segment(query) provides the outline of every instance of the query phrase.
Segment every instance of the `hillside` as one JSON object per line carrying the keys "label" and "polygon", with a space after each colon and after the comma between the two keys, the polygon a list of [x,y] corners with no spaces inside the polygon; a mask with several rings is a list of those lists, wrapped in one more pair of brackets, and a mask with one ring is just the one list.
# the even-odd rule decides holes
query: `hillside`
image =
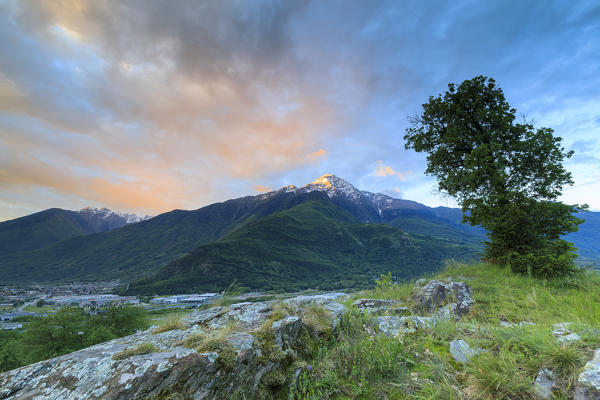
{"label": "hillside", "polygon": [[67,280],[97,280],[116,279],[129,280],[141,277],[191,250],[201,244],[213,242],[243,224],[276,211],[288,208],[316,194],[306,194],[281,193],[267,198],[259,196],[236,199],[214,204],[194,211],[175,210],[141,222],[124,226],[109,232],[74,237],[25,254],[10,254],[0,259],[0,279],[3,283],[20,282],[47,282]]}
{"label": "hillside", "polygon": [[149,216],[139,217],[133,214],[119,214],[105,208],[101,209],[87,207],[78,211],[74,211],[55,208],[50,209],[12,220],[0,222],[0,254],[5,256],[10,254],[21,253],[43,248],[58,242],[75,237],[93,233],[106,232],[119,228],[129,223],[138,222]]}
{"label": "hillside", "polygon": [[128,291],[133,294],[164,293],[183,291],[222,290],[234,281],[251,288],[284,290],[288,291],[307,288],[332,289],[336,288],[369,286],[379,274],[390,271],[399,279],[407,279],[424,273],[438,270],[446,258],[465,259],[475,257],[476,247],[468,244],[418,235],[412,235],[391,226],[379,224],[363,224],[354,216],[332,203],[326,195],[315,193],[313,199],[243,226],[215,243],[200,246],[185,256],[165,266],[155,275],[131,284]]}
{"label": "hillside", "polygon": [[[210,259],[217,258],[216,265],[226,265],[233,262],[250,267],[245,258],[256,264],[270,258],[261,250],[269,246],[231,237],[226,240],[227,235],[276,212],[287,210],[312,199],[324,199],[353,219],[355,224],[387,225],[412,235],[421,235],[420,240],[450,244],[448,256],[455,253],[454,246],[462,247],[461,256],[468,253],[473,257],[481,248],[486,235],[482,228],[461,224],[462,214],[459,209],[442,207],[432,208],[413,201],[393,198],[383,194],[361,191],[342,179],[333,175],[325,175],[302,187],[287,186],[278,190],[255,196],[249,196],[213,204],[193,211],[175,210],[140,222],[128,224],[121,219],[122,226],[116,229],[104,210],[89,209],[76,212],[54,209],[0,224],[0,283],[11,284],[87,280],[120,279],[125,282],[136,281],[152,275],[169,263],[176,264],[176,260],[202,245],[215,244],[201,249]],[[589,221],[581,226],[581,231],[567,236],[580,250],[579,264],[600,265],[600,213],[586,212],[583,217]],[[330,266],[333,255],[345,265],[352,263],[345,254],[355,254],[361,246],[348,250],[355,242],[355,235],[361,236],[366,234],[356,227],[348,237],[351,242],[330,250],[331,256],[323,258],[324,253],[314,257],[321,266]],[[279,279],[284,269],[292,270],[298,259],[303,262],[304,257],[297,256],[294,242],[280,243],[279,253],[293,255],[297,258],[280,257],[276,260],[294,263],[268,271]],[[234,257],[238,253],[233,244],[233,239],[241,241],[234,245],[243,247],[241,260]],[[376,235],[387,235],[384,228],[379,227]],[[83,219],[88,213],[90,217],[96,218],[95,222]],[[286,237],[286,233],[280,231],[274,238]],[[276,231],[281,228],[276,225],[267,228]],[[386,242],[379,241],[372,248]]]}

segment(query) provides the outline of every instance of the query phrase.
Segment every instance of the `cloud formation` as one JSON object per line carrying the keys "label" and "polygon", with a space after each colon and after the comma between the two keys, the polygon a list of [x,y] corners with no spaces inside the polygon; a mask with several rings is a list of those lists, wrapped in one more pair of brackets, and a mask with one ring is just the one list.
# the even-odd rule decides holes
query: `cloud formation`
{"label": "cloud formation", "polygon": [[[374,173],[374,175],[380,177],[393,176],[397,177],[400,181],[405,181],[407,173],[403,173],[399,171],[394,170],[392,167],[384,165],[382,160],[378,160],[377,163],[378,164],[377,168]],[[401,191],[397,188],[394,189],[398,189],[397,192]]]}
{"label": "cloud formation", "polygon": [[[395,192],[432,205],[441,204],[431,179],[423,176],[424,157],[404,150],[402,136],[409,115],[415,115],[428,96],[442,92],[448,84],[482,74],[495,77],[513,106],[542,126],[552,126],[577,153],[570,163],[577,185],[566,192],[567,199],[594,204],[588,198],[590,185],[580,189],[576,186],[597,180],[600,122],[597,116],[600,80],[599,8],[594,2],[513,3],[509,2],[358,2],[183,0],[173,3],[158,1],[65,0],[50,2],[7,0],[0,7],[0,221],[50,207],[77,208],[90,204],[154,214],[177,208],[196,208],[214,202],[251,193],[258,188],[276,188],[289,184],[302,185],[325,173],[335,173],[365,190]],[[374,175],[399,177],[401,185],[390,179],[373,179],[373,165],[380,160]]]}

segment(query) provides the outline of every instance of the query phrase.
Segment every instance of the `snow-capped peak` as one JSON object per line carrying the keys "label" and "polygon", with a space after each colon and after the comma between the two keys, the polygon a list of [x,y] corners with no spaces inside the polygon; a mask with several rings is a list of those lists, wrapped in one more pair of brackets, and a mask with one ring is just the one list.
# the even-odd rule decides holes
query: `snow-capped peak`
{"label": "snow-capped peak", "polygon": [[107,208],[101,208],[91,207],[87,206],[78,211],[79,213],[91,217],[103,219],[114,218],[120,218],[124,220],[126,224],[138,222],[151,218],[151,216],[146,215],[142,216],[132,213],[128,213],[114,212]]}
{"label": "snow-capped peak", "polygon": [[331,174],[325,174],[309,184],[306,185],[302,188],[308,192],[317,190],[326,192],[331,198],[335,195],[344,195],[355,200],[361,197],[361,192],[352,185],[343,179]]}
{"label": "snow-capped peak", "polygon": [[123,213],[117,212],[119,213],[115,213],[122,218],[124,218],[127,224],[139,222],[152,218],[151,216],[147,215],[142,216],[134,213]]}

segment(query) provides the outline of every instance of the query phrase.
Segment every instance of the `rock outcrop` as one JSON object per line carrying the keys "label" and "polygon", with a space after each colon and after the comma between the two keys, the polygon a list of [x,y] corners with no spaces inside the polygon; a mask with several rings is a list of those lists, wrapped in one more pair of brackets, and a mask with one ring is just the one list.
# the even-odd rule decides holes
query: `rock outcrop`
{"label": "rock outcrop", "polygon": [[432,280],[426,284],[423,288],[419,289],[413,297],[418,306],[423,312],[436,313],[443,317],[453,316],[459,318],[468,313],[474,302],[472,289],[465,282],[455,282],[451,280],[445,282],[438,280]]}
{"label": "rock outcrop", "polygon": [[403,333],[414,333],[417,329],[430,328],[434,327],[436,323],[435,319],[431,317],[411,316],[402,317],[394,316],[380,316],[375,319],[378,330],[383,334],[389,336],[398,336]]}
{"label": "rock outcrop", "polygon": [[402,302],[395,300],[376,299],[362,298],[363,299],[358,299],[352,303],[352,306],[359,310],[367,313],[376,315],[385,313],[392,314],[403,314],[408,312],[409,308],[405,306]]}
{"label": "rock outcrop", "polygon": [[477,348],[473,348],[467,343],[463,340],[459,339],[450,341],[449,345],[449,349],[450,353],[456,361],[463,364],[467,364],[471,358],[482,353],[482,349]]}
{"label": "rock outcrop", "polygon": [[[344,307],[335,300],[344,294],[329,294],[317,296],[302,296],[286,300],[285,307],[289,314],[278,318],[273,302],[236,304],[228,307],[219,307],[193,312],[183,319],[184,328],[157,333],[152,329],[4,373],[0,375],[0,400],[23,399],[145,399],[182,398],[209,399],[230,398],[242,394],[247,398],[270,398],[281,388],[289,384],[295,372],[310,355],[310,344],[321,334],[305,323],[303,319],[326,318],[320,323],[335,327]],[[152,351],[142,354],[135,350],[148,348]],[[313,316],[313,307],[319,307],[320,311]]]}
{"label": "rock outcrop", "polygon": [[554,374],[550,369],[544,368],[538,372],[533,387],[533,391],[542,399],[552,399],[552,392],[555,387],[556,383]]}
{"label": "rock outcrop", "polygon": [[593,358],[588,362],[587,362],[579,376],[575,393],[575,400],[600,400],[600,349],[596,349]]}

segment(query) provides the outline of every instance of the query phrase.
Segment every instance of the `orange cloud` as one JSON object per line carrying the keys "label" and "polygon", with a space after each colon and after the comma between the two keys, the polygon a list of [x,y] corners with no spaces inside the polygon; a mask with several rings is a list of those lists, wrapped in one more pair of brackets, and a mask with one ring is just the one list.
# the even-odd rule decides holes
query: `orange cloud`
{"label": "orange cloud", "polygon": [[[245,193],[253,186],[247,183],[261,181],[268,175],[283,173],[322,160],[329,153],[318,146],[349,122],[335,92],[352,84],[350,78],[341,85],[307,74],[287,45],[287,30],[280,31],[276,16],[265,23],[255,24],[249,16],[242,21],[225,3],[215,2],[204,5],[189,21],[190,10],[173,9],[173,18],[164,18],[163,4],[140,8],[125,2],[112,4],[98,1],[66,0],[43,2],[25,0],[18,3],[17,24],[23,54],[31,55],[35,61],[4,57],[16,67],[0,72],[0,109],[7,117],[0,124],[0,192],[16,193],[11,199],[12,204],[39,206],[23,195],[28,189],[52,192],[55,200],[61,196],[81,202],[155,214],[177,208],[195,208]],[[355,68],[344,60],[336,71]],[[294,8],[287,5],[273,11],[284,14]],[[260,11],[247,10],[261,21]],[[187,29],[180,29],[179,21],[188,21]],[[249,42],[240,41],[240,37],[258,38]],[[257,184],[257,192],[270,189]],[[42,74],[36,66],[44,66]]]}
{"label": "orange cloud", "polygon": [[311,162],[315,162],[316,161],[321,157],[325,156],[327,154],[326,150],[325,150],[321,148],[322,149],[320,149],[309,154],[308,154],[306,158]]}
{"label": "orange cloud", "polygon": [[272,191],[272,189],[266,186],[258,184],[257,184],[255,185],[254,186],[254,190],[258,192],[265,193],[263,192],[268,192]]}
{"label": "orange cloud", "polygon": [[382,177],[389,176],[394,176],[398,177],[401,181],[405,181],[406,179],[406,174],[399,171],[395,171],[392,167],[383,165],[382,159],[378,161],[378,166],[374,173],[374,175]]}

